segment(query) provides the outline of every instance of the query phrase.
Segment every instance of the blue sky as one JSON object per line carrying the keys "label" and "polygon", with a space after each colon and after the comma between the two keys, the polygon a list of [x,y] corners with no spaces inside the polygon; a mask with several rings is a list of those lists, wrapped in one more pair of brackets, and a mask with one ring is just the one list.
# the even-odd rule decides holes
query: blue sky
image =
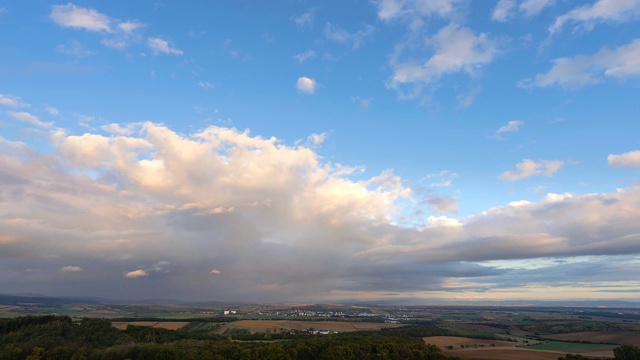
{"label": "blue sky", "polygon": [[457,0],[285,1],[275,2],[251,1],[77,1],[70,3],[0,0],[0,116],[0,284],[3,291],[140,298],[167,297],[198,299],[270,301],[409,300],[423,303],[435,298],[478,299],[637,299],[640,243],[639,140],[640,0],[510,0],[488,1]]}

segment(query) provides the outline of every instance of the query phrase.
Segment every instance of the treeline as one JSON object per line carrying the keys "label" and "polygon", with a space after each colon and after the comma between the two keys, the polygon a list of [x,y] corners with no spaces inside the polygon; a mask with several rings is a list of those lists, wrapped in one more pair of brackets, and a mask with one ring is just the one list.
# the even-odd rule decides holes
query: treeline
{"label": "treeline", "polygon": [[0,360],[59,360],[180,359],[203,359],[262,360],[266,359],[313,360],[338,359],[355,360],[364,359],[433,360],[456,359],[445,355],[436,346],[428,346],[421,340],[421,336],[441,333],[439,328],[410,329],[406,332],[362,332],[327,335],[302,335],[283,341],[236,341],[232,337],[196,332],[188,332],[130,325],[123,332],[114,328],[109,320],[86,318],[79,322],[74,322],[67,316],[28,316],[10,319],[0,319]]}

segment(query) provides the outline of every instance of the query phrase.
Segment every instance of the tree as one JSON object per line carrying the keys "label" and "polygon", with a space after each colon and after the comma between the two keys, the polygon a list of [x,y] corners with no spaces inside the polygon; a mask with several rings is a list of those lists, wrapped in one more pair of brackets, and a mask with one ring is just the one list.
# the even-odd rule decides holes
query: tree
{"label": "tree", "polygon": [[640,360],[640,347],[631,345],[623,345],[613,349],[615,360]]}

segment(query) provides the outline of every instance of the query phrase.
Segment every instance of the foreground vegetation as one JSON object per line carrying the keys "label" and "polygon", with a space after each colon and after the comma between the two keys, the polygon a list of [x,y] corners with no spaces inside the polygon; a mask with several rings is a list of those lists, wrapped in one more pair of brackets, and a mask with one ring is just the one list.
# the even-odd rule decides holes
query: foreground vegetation
{"label": "foreground vegetation", "polygon": [[420,337],[427,335],[444,334],[446,330],[430,327],[414,327],[391,329],[375,332],[342,333],[322,336],[286,334],[272,334],[280,339],[276,341],[268,336],[265,342],[265,334],[239,334],[246,342],[231,337],[195,331],[180,331],[130,325],[123,331],[114,328],[109,320],[86,318],[79,322],[74,322],[67,316],[28,316],[0,320],[0,360],[67,359],[71,360],[94,359],[270,359],[454,359],[444,355],[438,347],[425,344]]}

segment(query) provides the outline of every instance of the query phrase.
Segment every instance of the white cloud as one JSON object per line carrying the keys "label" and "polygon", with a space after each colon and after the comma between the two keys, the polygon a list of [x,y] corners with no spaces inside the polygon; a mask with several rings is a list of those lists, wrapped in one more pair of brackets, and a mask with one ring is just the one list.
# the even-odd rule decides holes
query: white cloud
{"label": "white cloud", "polygon": [[82,45],[76,40],[72,40],[65,44],[62,44],[56,47],[56,51],[64,54],[69,55],[76,57],[85,57],[90,56],[94,54],[94,52],[89,50],[84,49]]}
{"label": "white cloud", "polygon": [[38,117],[27,112],[17,112],[11,111],[7,113],[15,119],[38,126],[38,127],[49,128],[53,126],[53,122],[45,122],[41,121]]}
{"label": "white cloud", "polygon": [[614,154],[608,155],[608,162],[610,166],[617,167],[636,167],[640,166],[640,150],[635,150],[637,151],[632,151],[618,155]]}
{"label": "white cloud", "polygon": [[498,178],[504,181],[515,181],[534,176],[543,175],[548,177],[556,172],[564,165],[564,161],[554,160],[544,160],[537,162],[529,159],[525,159],[516,165],[516,171],[507,171],[501,174]]}
{"label": "white cloud", "polygon": [[313,133],[308,137],[308,141],[315,146],[317,146],[321,144],[327,139],[328,135],[328,133],[326,132],[324,132],[320,134]]}
{"label": "white cloud", "polygon": [[79,7],[70,3],[66,5],[53,5],[49,17],[57,24],[64,27],[69,27],[99,32],[111,32],[110,20],[109,17],[93,9]]}
{"label": "white cloud", "polygon": [[81,272],[84,270],[80,267],[78,266],[74,266],[66,265],[68,266],[64,266],[59,269],[60,272]]}
{"label": "white cloud", "polygon": [[160,38],[156,37],[157,38],[149,38],[147,42],[147,46],[151,49],[154,54],[159,54],[161,53],[166,54],[181,55],[184,53],[180,50],[171,47],[168,42]]}
{"label": "white cloud", "polygon": [[608,22],[617,23],[630,21],[640,16],[640,0],[597,0],[591,5],[585,5],[575,8],[567,13],[559,16],[549,30],[551,34],[561,31],[566,23],[577,23],[576,29],[580,29],[591,30],[598,22]]}
{"label": "white cloud", "polygon": [[297,88],[299,92],[308,94],[312,94],[315,92],[317,84],[316,83],[315,79],[306,77],[299,77],[297,81]]}
{"label": "white cloud", "polygon": [[197,84],[203,89],[209,89],[215,86],[210,82],[206,81],[201,81]]}
{"label": "white cloud", "polygon": [[219,275],[223,273],[218,269],[214,269],[210,271],[210,274]]}
{"label": "white cloud", "polygon": [[536,75],[535,79],[526,79],[522,80],[517,84],[521,87],[546,87],[556,85],[564,87],[575,87],[588,85],[597,83],[607,78],[623,78],[640,76],[640,39],[635,39],[630,43],[619,47],[613,50],[607,48],[603,48],[597,53],[593,55],[581,55],[571,58],[560,58],[553,60],[554,65],[547,73]]}
{"label": "white cloud", "polygon": [[309,51],[295,55],[293,58],[300,63],[302,63],[307,60],[316,56],[316,53],[312,50],[307,50]]}
{"label": "white cloud", "polygon": [[[136,20],[128,21],[122,21],[112,18],[94,9],[79,7],[70,3],[66,5],[54,5],[49,16],[54,22],[60,26],[86,30],[101,33],[103,37],[100,42],[105,46],[121,50],[127,48],[131,43],[141,41],[135,31],[145,26]],[[68,44],[60,45],[57,51],[79,57],[91,55],[93,52],[83,49],[77,41],[74,40]]]}
{"label": "white cloud", "polygon": [[452,23],[442,29],[432,38],[428,42],[434,50],[434,54],[423,64],[412,62],[396,62],[392,64],[394,68],[394,74],[390,84],[394,88],[402,84],[423,83],[429,83],[447,74],[462,72],[473,75],[483,66],[491,62],[499,52],[497,42],[484,33],[474,35],[470,29]]}
{"label": "white cloud", "polygon": [[59,110],[53,107],[49,106],[44,109],[51,115],[54,116],[59,116],[60,114]]}
{"label": "white cloud", "polygon": [[511,17],[513,15],[513,11],[516,5],[516,0],[499,0],[497,4],[492,13],[492,19],[496,21],[503,22],[508,21]]}
{"label": "white cloud", "polygon": [[520,11],[524,12],[526,16],[534,16],[540,13],[544,8],[555,5],[556,0],[523,0],[519,7]]}
{"label": "white cloud", "polygon": [[15,96],[9,95],[0,94],[0,105],[8,106],[13,107],[29,107],[30,105],[26,103],[22,102],[20,98]]}
{"label": "white cloud", "polygon": [[372,25],[366,25],[365,28],[354,33],[350,33],[343,29],[330,23],[327,23],[324,29],[325,37],[329,40],[334,41],[353,48],[356,49],[363,45],[366,39],[372,36],[375,29]]}
{"label": "white cloud", "polygon": [[388,20],[408,16],[410,17],[417,16],[425,17],[434,15],[443,16],[448,16],[454,13],[455,7],[456,4],[462,2],[459,0],[419,0],[415,1],[409,0],[373,0],[378,9],[378,17],[383,20]]}
{"label": "white cloud", "polygon": [[312,8],[302,14],[297,16],[293,16],[292,19],[297,26],[304,27],[311,27],[313,24],[318,8]]}
{"label": "white cloud", "polygon": [[524,125],[524,121],[514,120],[513,121],[509,121],[509,122],[498,129],[495,133],[495,135],[497,139],[501,139],[500,133],[501,134],[502,134],[506,132],[518,132],[521,126]]}
{"label": "white cloud", "polygon": [[149,275],[146,271],[142,269],[138,269],[138,270],[127,272],[123,275],[128,278],[133,278],[144,277]]}
{"label": "white cloud", "polygon": [[132,126],[123,127],[116,123],[110,123],[112,124],[108,124],[101,126],[101,129],[111,134],[128,136],[132,134],[134,130],[134,127]]}
{"label": "white cloud", "polygon": [[132,33],[136,30],[144,26],[140,22],[136,21],[129,21],[127,22],[122,22],[117,25],[120,30],[127,34],[131,34]]}
{"label": "white cloud", "polygon": [[540,13],[545,8],[554,5],[556,0],[522,0],[518,6],[516,0],[499,0],[492,13],[492,19],[496,21],[503,22],[510,21],[516,14],[516,10],[528,17],[534,16]]}

